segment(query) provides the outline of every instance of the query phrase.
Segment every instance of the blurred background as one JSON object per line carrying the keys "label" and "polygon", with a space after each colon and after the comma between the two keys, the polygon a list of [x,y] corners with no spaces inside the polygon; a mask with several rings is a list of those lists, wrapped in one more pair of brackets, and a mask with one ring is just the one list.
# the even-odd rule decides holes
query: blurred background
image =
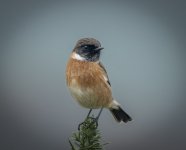
{"label": "blurred background", "polygon": [[186,119],[185,115],[186,85],[186,69],[185,65],[186,61],[186,17],[186,1],[143,1],[93,0],[66,1],[16,0],[8,0],[0,2],[0,91],[0,150],[61,150],[70,149],[68,139],[77,128],[79,123],[83,121],[89,110],[80,107],[72,98],[66,86],[65,77],[65,69],[68,58],[77,40],[83,37],[92,37],[99,40],[104,48],[101,59],[107,70],[112,85],[113,95],[121,104],[125,110],[132,116],[133,121],[126,124],[117,124],[108,110],[104,110],[99,121],[99,127],[104,142],[109,142],[110,144],[106,146],[106,150],[163,150],[167,149],[171,150],[184,149],[186,146]]}

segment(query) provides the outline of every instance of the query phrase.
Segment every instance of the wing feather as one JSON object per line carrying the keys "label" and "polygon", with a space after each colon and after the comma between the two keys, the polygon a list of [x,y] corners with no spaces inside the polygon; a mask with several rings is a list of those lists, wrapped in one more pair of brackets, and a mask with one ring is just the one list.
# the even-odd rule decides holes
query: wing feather
{"label": "wing feather", "polygon": [[99,62],[99,66],[100,66],[103,72],[103,75],[105,76],[103,76],[107,83],[111,86],[111,84],[108,77],[107,72],[105,68],[101,62]]}

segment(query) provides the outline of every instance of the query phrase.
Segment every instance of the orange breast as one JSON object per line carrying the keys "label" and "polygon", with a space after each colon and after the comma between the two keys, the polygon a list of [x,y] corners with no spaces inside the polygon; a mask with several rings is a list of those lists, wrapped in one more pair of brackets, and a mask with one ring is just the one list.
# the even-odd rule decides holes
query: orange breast
{"label": "orange breast", "polygon": [[88,108],[92,108],[107,107],[110,103],[112,100],[112,95],[110,86],[105,81],[101,67],[96,63],[94,62],[79,61],[74,59],[70,59],[67,65],[66,74],[66,78],[67,84],[70,90],[73,97],[83,106]]}

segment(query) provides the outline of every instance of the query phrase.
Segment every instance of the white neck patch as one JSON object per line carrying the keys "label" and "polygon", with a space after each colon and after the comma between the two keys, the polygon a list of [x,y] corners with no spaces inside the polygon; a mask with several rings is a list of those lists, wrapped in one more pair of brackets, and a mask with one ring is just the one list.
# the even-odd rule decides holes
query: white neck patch
{"label": "white neck patch", "polygon": [[[74,52],[73,53],[71,56],[72,59],[75,59],[81,61],[87,61],[85,58]],[[100,64],[99,63],[99,60],[94,63],[96,63]]]}
{"label": "white neck patch", "polygon": [[71,57],[71,58],[81,61],[85,61],[86,59],[78,54],[77,53],[73,53]]}

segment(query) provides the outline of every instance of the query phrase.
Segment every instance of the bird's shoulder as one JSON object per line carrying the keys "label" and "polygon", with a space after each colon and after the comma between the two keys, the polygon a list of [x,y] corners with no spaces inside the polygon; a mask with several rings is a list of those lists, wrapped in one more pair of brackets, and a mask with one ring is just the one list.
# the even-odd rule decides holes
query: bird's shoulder
{"label": "bird's shoulder", "polygon": [[111,83],[110,83],[108,75],[106,70],[103,64],[99,61],[98,66],[99,64],[99,66],[102,71],[103,77],[106,82],[111,86]]}

